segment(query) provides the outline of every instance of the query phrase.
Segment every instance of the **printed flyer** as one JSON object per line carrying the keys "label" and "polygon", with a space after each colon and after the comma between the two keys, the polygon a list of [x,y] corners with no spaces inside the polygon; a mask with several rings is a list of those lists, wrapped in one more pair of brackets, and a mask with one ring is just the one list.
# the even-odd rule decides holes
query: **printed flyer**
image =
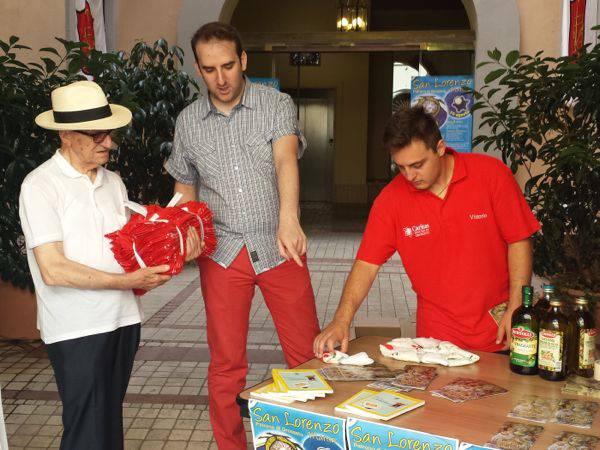
{"label": "printed flyer", "polygon": [[345,450],[345,420],[341,418],[328,416],[295,409],[288,406],[281,406],[251,399],[248,404],[253,438],[254,450],[284,449],[289,450]]}
{"label": "printed flyer", "polygon": [[457,439],[449,438],[421,432],[368,421],[354,418],[347,418],[347,428],[348,450],[355,450],[405,449],[436,450],[458,450],[459,443]]}
{"label": "printed flyer", "polygon": [[473,121],[471,112],[474,102],[473,95],[465,92],[474,88],[474,80],[472,76],[423,76],[413,78],[411,82],[411,106],[420,105],[429,113],[435,117],[443,137],[447,145],[460,152],[471,152],[472,148]]}

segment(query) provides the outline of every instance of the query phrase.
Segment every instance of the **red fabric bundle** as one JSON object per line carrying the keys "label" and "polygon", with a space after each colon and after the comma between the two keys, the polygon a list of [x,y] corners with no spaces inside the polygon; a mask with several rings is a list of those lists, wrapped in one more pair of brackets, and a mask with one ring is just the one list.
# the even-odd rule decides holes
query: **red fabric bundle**
{"label": "red fabric bundle", "polygon": [[[213,253],[216,246],[216,239],[212,221],[212,214],[204,202],[191,201],[174,207],[161,207],[157,205],[146,206],[146,215],[134,214],[129,221],[121,230],[105,235],[111,242],[111,247],[117,261],[127,273],[133,272],[141,268],[166,264],[170,267],[166,274],[175,275],[180,273],[184,264],[186,256],[186,241],[189,227],[194,227],[205,246],[201,256],[208,256]],[[134,293],[141,296],[146,292],[139,289],[134,289]]]}

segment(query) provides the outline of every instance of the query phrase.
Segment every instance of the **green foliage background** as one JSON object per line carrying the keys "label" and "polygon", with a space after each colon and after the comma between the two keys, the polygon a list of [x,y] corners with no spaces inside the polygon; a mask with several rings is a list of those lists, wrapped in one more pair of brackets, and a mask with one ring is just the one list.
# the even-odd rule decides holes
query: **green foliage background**
{"label": "green foliage background", "polygon": [[8,42],[0,41],[0,278],[22,288],[33,288],[26,260],[25,249],[18,213],[18,201],[21,184],[26,174],[51,157],[60,145],[57,132],[40,129],[33,120],[40,113],[51,108],[50,93],[55,88],[83,78],[82,68],[102,86],[110,102],[125,105],[133,111],[132,126],[122,129],[117,138],[119,149],[112,152],[108,168],[121,174],[132,200],[145,204],[158,202],[164,205],[172,195],[173,180],[165,171],[163,165],[171,150],[176,118],[180,111],[198,97],[198,84],[181,69],[184,53],[180,47],[170,47],[162,38],[151,45],[141,42],[137,43],[130,52],[107,53],[83,51],[84,44],[57,39],[59,46],[41,48],[39,62],[24,62],[31,49],[12,36]]}
{"label": "green foliage background", "polygon": [[478,100],[473,110],[482,109],[482,124],[486,132],[474,138],[474,145],[482,145],[486,151],[492,148],[501,150],[504,162],[515,172],[520,168],[528,174],[525,189],[526,196],[542,226],[542,230],[534,238],[534,273],[547,277],[563,288],[582,290],[592,295],[600,292],[600,59],[600,44],[584,46],[577,55],[556,58],[544,57],[541,52],[531,56],[512,51],[503,56],[498,49],[488,52],[489,60],[479,65],[489,65],[491,69],[485,78],[486,85],[475,95]]}

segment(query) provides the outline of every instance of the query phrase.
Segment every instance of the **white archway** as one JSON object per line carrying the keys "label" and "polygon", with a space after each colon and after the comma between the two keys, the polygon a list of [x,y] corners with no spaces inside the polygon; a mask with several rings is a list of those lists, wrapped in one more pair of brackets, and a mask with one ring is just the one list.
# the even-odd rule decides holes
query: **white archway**
{"label": "white archway", "polygon": [[[475,53],[475,66],[474,73],[476,90],[484,85],[484,78],[490,67],[486,66],[478,69],[477,64],[488,59],[487,51],[498,47],[504,57],[511,50],[520,50],[520,18],[516,0],[461,0],[468,15],[471,28],[476,32]],[[474,113],[473,136],[486,131],[486,129],[478,129],[481,122],[481,109]],[[500,158],[500,150],[487,152]]]}
{"label": "white archway", "polygon": [[[487,58],[487,51],[497,48],[501,51],[503,55],[514,49],[519,49],[520,41],[520,21],[517,0],[462,0],[472,28],[476,33],[475,56],[475,67]],[[186,54],[190,55],[189,43],[192,35],[199,26],[205,23],[217,20],[229,22],[237,5],[239,0],[183,0],[181,7],[178,24],[178,45],[186,50]],[[480,69],[475,68],[474,73],[476,89],[484,85],[483,80],[488,69],[484,67]],[[193,65],[193,58],[187,57],[183,68],[190,74],[196,74]],[[479,132],[480,115],[476,111],[474,123],[474,135]]]}

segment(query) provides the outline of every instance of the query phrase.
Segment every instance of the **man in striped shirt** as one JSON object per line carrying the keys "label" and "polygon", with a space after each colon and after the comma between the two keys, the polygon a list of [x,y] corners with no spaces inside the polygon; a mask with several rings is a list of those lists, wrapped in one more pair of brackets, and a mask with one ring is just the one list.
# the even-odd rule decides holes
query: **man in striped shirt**
{"label": "man in striped shirt", "polygon": [[272,88],[252,83],[243,75],[248,60],[237,31],[231,25],[214,22],[202,26],[191,39],[197,71],[205,82],[208,92],[182,112],[177,121],[173,151],[165,167],[176,180],[175,190],[184,194],[181,202],[199,198],[213,210],[218,246],[212,257],[200,259],[200,276],[207,317],[207,335],[211,356],[208,378],[210,414],[215,439],[220,450],[238,450],[246,448],[246,437],[236,401],[237,394],[244,389],[247,370],[246,347],[251,303],[256,285],[261,290],[274,321],[287,364],[293,367],[313,357],[312,341],[319,332],[314,296],[306,263],[306,239],[299,222],[299,177],[297,160],[303,153],[306,142],[298,127],[295,105],[289,96]]}

